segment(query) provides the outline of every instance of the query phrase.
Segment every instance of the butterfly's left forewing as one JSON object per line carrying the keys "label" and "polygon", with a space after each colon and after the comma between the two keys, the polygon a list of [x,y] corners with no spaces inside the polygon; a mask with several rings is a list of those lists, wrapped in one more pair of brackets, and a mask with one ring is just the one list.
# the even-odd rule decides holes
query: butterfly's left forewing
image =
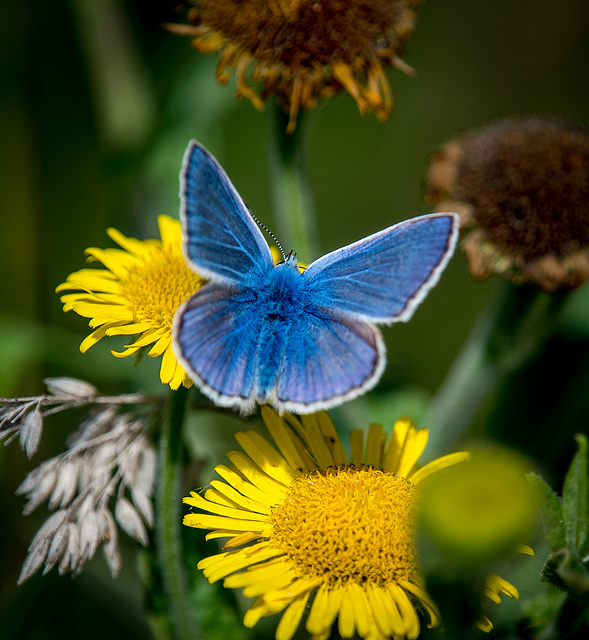
{"label": "butterfly's left forewing", "polygon": [[435,285],[454,250],[458,231],[458,217],[454,213],[425,215],[400,223],[326,255],[311,264],[304,273],[309,291],[314,297],[316,304],[336,312],[347,314],[355,318],[371,322],[390,322],[407,321],[430,289]]}
{"label": "butterfly's left forewing", "polygon": [[180,217],[182,225],[184,255],[189,263],[202,275],[211,280],[228,284],[243,284],[272,268],[273,264],[271,253],[267,243],[240,196],[224,171],[213,157],[193,140],[186,150],[180,175],[180,196],[181,200]]}

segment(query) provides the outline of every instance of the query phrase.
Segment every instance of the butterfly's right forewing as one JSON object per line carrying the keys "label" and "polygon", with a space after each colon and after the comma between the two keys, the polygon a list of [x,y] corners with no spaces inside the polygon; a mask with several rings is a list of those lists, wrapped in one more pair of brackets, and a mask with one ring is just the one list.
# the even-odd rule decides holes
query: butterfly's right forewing
{"label": "butterfly's right forewing", "polygon": [[380,323],[407,321],[428,292],[438,280],[454,250],[458,231],[458,217],[454,213],[425,215],[405,221],[326,255],[311,264],[304,273],[309,291],[314,297],[316,303],[328,309],[371,322]]}
{"label": "butterfly's right forewing", "polygon": [[191,142],[186,150],[180,175],[180,194],[181,202],[180,215],[182,226],[184,255],[193,268],[208,279],[229,284],[245,284],[273,267],[273,262],[269,247],[240,196],[224,171],[212,156],[196,142]]}

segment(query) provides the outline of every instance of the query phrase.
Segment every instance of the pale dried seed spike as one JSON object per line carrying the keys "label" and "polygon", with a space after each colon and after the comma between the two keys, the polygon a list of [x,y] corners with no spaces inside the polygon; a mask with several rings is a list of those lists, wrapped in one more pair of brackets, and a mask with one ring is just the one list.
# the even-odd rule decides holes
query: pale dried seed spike
{"label": "pale dried seed spike", "polygon": [[44,547],[38,546],[33,548],[29,547],[29,552],[23,563],[19,577],[17,581],[17,585],[20,585],[30,578],[42,565],[45,559],[48,546],[49,546],[48,540],[47,543]]}
{"label": "pale dried seed spike", "polygon": [[118,544],[118,532],[114,518],[111,512],[108,508],[104,508],[99,511],[101,524],[101,538],[105,543],[113,540]]}
{"label": "pale dried seed spike", "polygon": [[78,471],[78,485],[77,489],[80,494],[90,483],[92,472],[92,467],[90,457],[85,453],[77,457]]}
{"label": "pale dried seed spike", "polygon": [[36,534],[31,542],[27,551],[27,555],[24,562],[18,579],[17,584],[21,584],[32,576],[42,565],[45,559],[51,543],[56,533],[65,523],[67,514],[67,510],[60,510],[49,517]]}
{"label": "pale dried seed spike", "polygon": [[48,503],[48,508],[53,509],[59,505],[63,507],[67,506],[71,501],[76,491],[77,483],[78,467],[77,460],[74,459],[70,460],[65,460],[58,466],[57,471],[58,477]]}
{"label": "pale dried seed spike", "polygon": [[106,561],[112,574],[113,578],[117,575],[121,568],[122,560],[118,544],[118,532],[113,515],[107,508],[100,511],[104,525],[103,540],[103,550]]}
{"label": "pale dried seed spike", "polygon": [[43,380],[49,392],[55,396],[70,396],[80,398],[94,399],[98,394],[97,388],[85,381],[68,377],[50,377]]}
{"label": "pale dried seed spike", "polygon": [[68,446],[72,448],[81,444],[86,443],[99,436],[107,432],[117,412],[117,407],[110,405],[104,408],[96,409],[89,412],[86,418],[75,431],[71,433],[67,440]]}
{"label": "pale dried seed spike", "polygon": [[56,532],[52,540],[48,550],[43,575],[47,574],[62,558],[67,549],[68,544],[69,530],[67,523],[64,523]]}
{"label": "pale dried seed spike", "polygon": [[138,472],[137,483],[149,497],[153,494],[157,464],[157,457],[154,449],[147,441],[147,445],[144,448],[141,455]]}
{"label": "pale dried seed spike", "polygon": [[21,448],[26,454],[29,459],[37,452],[43,428],[43,418],[38,405],[33,411],[28,413],[21,426],[19,440]]}
{"label": "pale dried seed spike", "polygon": [[95,510],[89,510],[80,518],[79,516],[77,520],[80,530],[80,537],[79,548],[80,557],[85,561],[93,557],[99,542],[97,518]]}
{"label": "pale dried seed spike", "polygon": [[75,523],[72,522],[68,522],[68,542],[66,551],[63,555],[58,568],[59,574],[62,575],[69,571],[75,572],[79,559],[79,538],[80,540],[79,530]]}
{"label": "pale dried seed spike", "polygon": [[105,469],[112,466],[116,459],[117,455],[116,445],[111,441],[107,441],[96,446],[91,455],[92,478],[102,475]]}
{"label": "pale dried seed spike", "polygon": [[111,572],[113,578],[117,576],[121,568],[122,564],[122,559],[118,545],[112,540],[104,544],[103,549],[105,558]]}
{"label": "pale dried seed spike", "polygon": [[141,443],[137,443],[137,438],[130,442],[128,441],[123,443],[123,439],[120,440],[119,445],[123,444],[126,446],[117,446],[118,452],[118,457],[117,459],[120,472],[122,476],[122,481],[124,485],[130,486],[134,484],[138,469],[139,458],[141,451]]}
{"label": "pale dried seed spike", "polygon": [[14,493],[18,496],[30,494],[35,491],[40,480],[44,476],[49,473],[51,469],[55,466],[55,459],[46,461],[34,469],[30,471]]}
{"label": "pale dried seed spike", "polygon": [[65,522],[68,514],[68,510],[59,510],[50,516],[40,528],[35,535],[29,547],[29,550],[38,545],[44,540],[48,540],[51,541],[56,532]]}
{"label": "pale dried seed spike", "polygon": [[23,509],[23,515],[29,515],[42,503],[48,498],[52,491],[57,478],[57,473],[54,467],[44,474],[37,484],[36,489],[30,493],[29,501],[25,505]]}
{"label": "pale dried seed spike", "polygon": [[152,502],[151,498],[138,487],[136,486],[131,488],[131,494],[133,503],[149,528],[153,527],[154,516]]}
{"label": "pale dried seed spike", "polygon": [[131,537],[135,539],[145,546],[149,543],[146,530],[138,513],[128,500],[123,495],[117,499],[115,509],[115,516],[116,520],[125,532]]}

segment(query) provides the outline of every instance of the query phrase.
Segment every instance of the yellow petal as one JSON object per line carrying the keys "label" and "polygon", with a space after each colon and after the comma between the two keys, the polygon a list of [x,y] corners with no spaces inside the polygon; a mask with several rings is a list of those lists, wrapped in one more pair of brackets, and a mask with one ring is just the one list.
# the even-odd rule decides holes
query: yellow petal
{"label": "yellow petal", "polygon": [[348,588],[344,587],[342,590],[342,602],[340,608],[338,620],[338,629],[342,638],[352,638],[355,632],[353,606],[351,594]]}
{"label": "yellow petal", "polygon": [[181,246],[181,226],[180,222],[166,215],[159,215],[157,219],[161,239],[164,247],[170,245],[177,246]]}
{"label": "yellow petal", "polygon": [[122,247],[127,253],[140,258],[149,255],[154,246],[160,248],[161,244],[158,240],[151,240],[141,241],[137,239],[127,237],[115,228],[108,228],[107,233],[109,237]]}
{"label": "yellow petal", "polygon": [[384,448],[384,440],[383,438],[384,428],[382,424],[371,423],[369,427],[366,446],[365,463],[379,469],[382,468],[382,464]]}
{"label": "yellow petal", "polygon": [[183,502],[197,508],[219,515],[234,519],[262,522],[267,522],[267,515],[256,513],[252,511],[228,507],[216,503],[210,502],[195,492],[191,492],[191,496],[183,498]]}
{"label": "yellow petal", "polygon": [[318,590],[312,605],[306,624],[306,629],[314,636],[324,633],[330,629],[340,610],[342,602],[343,588],[330,589],[322,585]]}
{"label": "yellow petal", "polygon": [[279,612],[287,606],[288,601],[274,601],[269,603],[263,598],[259,596],[245,614],[243,621],[244,627],[251,628],[256,625],[262,617],[269,616]]}
{"label": "yellow petal", "polygon": [[280,451],[292,469],[299,473],[311,471],[317,468],[316,464],[312,459],[302,441],[285,423],[283,419],[266,406],[261,407],[261,414],[265,424],[269,432]]}
{"label": "yellow petal", "polygon": [[320,429],[316,418],[314,414],[301,415],[301,421],[303,428],[305,438],[314,459],[320,468],[326,468],[334,465],[334,460],[330,450]]}
{"label": "yellow petal", "polygon": [[212,558],[207,558],[198,563],[197,567],[202,570],[205,576],[211,584],[223,578],[236,571],[243,569],[248,566],[281,555],[280,551],[269,546],[267,542],[262,542],[257,545],[236,551],[232,551],[225,554],[219,554],[223,556],[227,555],[210,567],[205,565],[205,560],[209,560]]}
{"label": "yellow petal", "polygon": [[273,496],[261,490],[235,472],[235,471],[223,465],[219,465],[214,469],[218,474],[238,491],[245,496],[270,507],[276,506],[282,499],[278,500]]}
{"label": "yellow petal", "polygon": [[264,584],[266,591],[269,583],[274,584],[273,580],[278,579],[287,574],[293,576],[295,575],[290,561],[282,557],[275,560],[269,561],[262,565],[258,565],[251,567],[245,572],[236,573],[227,577],[223,585],[228,588],[242,588],[251,586],[259,583]]}
{"label": "yellow petal", "polygon": [[349,460],[337,431],[328,413],[324,411],[320,411],[315,414],[316,420],[330,450],[335,465],[338,466],[348,464]]}
{"label": "yellow petal", "polygon": [[214,479],[210,484],[213,488],[233,502],[243,508],[268,515],[271,513],[270,507],[259,502],[246,497],[232,487],[227,484]]}
{"label": "yellow petal", "polygon": [[295,598],[290,604],[282,616],[277,626],[276,632],[275,636],[276,640],[291,640],[298,628],[308,600],[311,591],[308,591]]}
{"label": "yellow petal", "polygon": [[235,438],[248,455],[258,466],[262,471],[275,480],[286,486],[290,486],[295,473],[285,459],[280,455],[276,451],[264,438],[254,431],[252,430],[245,432],[239,432],[235,434]]}
{"label": "yellow petal", "polygon": [[106,336],[106,331],[114,325],[106,325],[99,328],[94,331],[83,340],[79,347],[81,352],[84,353],[92,346],[100,340]]}
{"label": "yellow petal", "polygon": [[296,582],[298,577],[294,571],[290,571],[281,575],[276,575],[271,578],[271,583],[259,581],[244,588],[243,591],[243,596],[249,598],[264,595],[268,590],[268,584],[272,584],[272,589],[283,590],[287,589]]}
{"label": "yellow petal", "polygon": [[273,496],[276,501],[282,500],[287,490],[285,486],[271,478],[256,467],[249,458],[239,451],[230,451],[227,456],[235,466],[249,481],[268,495]]}
{"label": "yellow petal", "polygon": [[401,619],[403,626],[403,632],[406,636],[408,640],[416,640],[419,635],[420,626],[418,617],[414,607],[404,590],[399,586],[395,584],[388,584],[387,588],[400,613]]}
{"label": "yellow petal", "polygon": [[467,460],[469,457],[469,452],[456,452],[439,458],[430,462],[415,472],[409,475],[408,479],[414,484],[424,483],[431,475],[441,470]]}
{"label": "yellow petal", "polygon": [[394,634],[398,634],[402,632],[402,627],[398,611],[391,598],[388,592],[377,586],[367,587],[366,593],[371,609],[373,618],[380,631],[386,636],[390,636]]}
{"label": "yellow petal", "polygon": [[354,619],[354,625],[359,635],[364,638],[368,636],[370,632],[371,622],[371,611],[364,589],[360,587],[357,583],[351,582],[347,588],[350,590],[351,600]]}
{"label": "yellow petal", "polygon": [[422,454],[427,444],[429,433],[427,429],[422,429],[413,433],[410,431],[402,452],[397,474],[403,477],[407,477],[415,465],[417,461]]}
{"label": "yellow petal", "polygon": [[[107,333],[108,336],[121,335],[134,335],[149,331],[152,327],[151,323],[142,322],[138,322],[136,323],[131,323],[109,329]],[[132,346],[135,348],[140,348],[141,345],[136,344],[136,342],[129,346]],[[149,341],[152,342],[153,340]]]}
{"label": "yellow petal", "polygon": [[400,586],[411,593],[418,598],[427,611],[430,618],[430,623],[428,627],[434,627],[439,625],[440,621],[440,615],[436,605],[425,590],[419,586],[406,580],[400,580],[399,582]]}
{"label": "yellow petal", "polygon": [[[171,346],[171,336],[169,332],[162,330],[157,331],[159,332],[154,332],[153,337],[157,339],[155,343],[148,353],[149,357],[157,357],[163,354],[165,350]],[[133,343],[136,345],[141,339]],[[160,335],[163,331],[164,335]],[[143,338],[144,336],[140,337]]]}
{"label": "yellow petal", "polygon": [[163,384],[167,384],[171,382],[176,372],[176,367],[178,366],[178,362],[171,348],[168,348],[163,354],[160,371],[160,379]]}

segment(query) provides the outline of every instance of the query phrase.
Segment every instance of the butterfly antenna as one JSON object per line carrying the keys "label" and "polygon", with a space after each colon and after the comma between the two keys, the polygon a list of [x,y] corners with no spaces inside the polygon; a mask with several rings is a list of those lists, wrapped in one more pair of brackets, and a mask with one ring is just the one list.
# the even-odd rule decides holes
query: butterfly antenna
{"label": "butterfly antenna", "polygon": [[250,214],[258,226],[266,232],[272,239],[277,246],[281,254],[284,262],[286,260],[286,256],[284,251],[280,243],[274,234],[270,230],[267,226],[262,223],[248,208]]}

